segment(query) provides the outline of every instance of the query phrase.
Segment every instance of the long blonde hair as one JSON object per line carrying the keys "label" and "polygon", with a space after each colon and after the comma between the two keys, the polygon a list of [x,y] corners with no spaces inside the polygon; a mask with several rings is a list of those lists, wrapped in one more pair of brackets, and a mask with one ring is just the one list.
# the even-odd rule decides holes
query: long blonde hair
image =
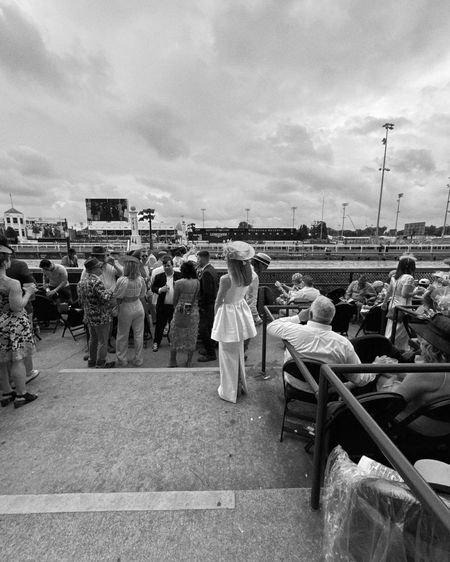
{"label": "long blonde hair", "polygon": [[238,286],[247,286],[251,284],[252,278],[252,269],[249,261],[245,261],[227,258],[227,265],[229,274],[233,282]]}
{"label": "long blonde hair", "polygon": [[131,261],[126,261],[124,265],[124,268],[123,275],[131,279],[136,279],[139,277],[140,273],[140,264],[139,262]]}

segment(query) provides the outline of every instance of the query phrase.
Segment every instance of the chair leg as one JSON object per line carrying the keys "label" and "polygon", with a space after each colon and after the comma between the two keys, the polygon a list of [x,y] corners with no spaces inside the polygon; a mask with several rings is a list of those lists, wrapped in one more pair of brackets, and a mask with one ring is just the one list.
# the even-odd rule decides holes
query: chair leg
{"label": "chair leg", "polygon": [[282,425],[280,438],[280,442],[284,441],[283,440],[284,425],[287,411],[288,407],[288,401],[285,397],[285,404],[283,414]]}

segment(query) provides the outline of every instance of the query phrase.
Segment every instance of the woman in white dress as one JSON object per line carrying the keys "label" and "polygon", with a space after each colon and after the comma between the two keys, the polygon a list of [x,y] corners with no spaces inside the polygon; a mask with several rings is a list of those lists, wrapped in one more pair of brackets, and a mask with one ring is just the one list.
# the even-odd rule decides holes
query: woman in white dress
{"label": "woman in white dress", "polygon": [[[414,275],[416,267],[416,259],[412,256],[402,256],[399,261],[396,272],[390,279],[390,285],[383,304],[381,308],[386,309],[388,318],[386,326],[385,335],[388,339],[391,337],[393,325],[392,316],[394,307],[398,305],[406,306],[411,305],[413,292],[415,287]],[[396,333],[394,345],[399,349],[403,351],[408,349],[408,343],[409,337],[402,321],[396,323]]]}
{"label": "woman in white dress", "polygon": [[256,336],[256,330],[250,309],[244,297],[252,280],[252,270],[250,261],[254,254],[254,249],[248,244],[244,242],[232,242],[225,249],[225,256],[227,263],[228,273],[221,277],[215,305],[215,315],[211,338],[219,342],[220,385],[218,389],[219,397],[235,404],[239,391],[246,392],[247,390],[245,374],[244,341]]}

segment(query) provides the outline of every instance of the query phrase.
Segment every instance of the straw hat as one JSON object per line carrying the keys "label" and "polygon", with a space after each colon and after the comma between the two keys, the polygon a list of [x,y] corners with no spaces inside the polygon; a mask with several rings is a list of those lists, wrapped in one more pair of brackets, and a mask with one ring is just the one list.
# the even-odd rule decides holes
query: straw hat
{"label": "straw hat", "polygon": [[409,323],[417,334],[425,340],[441,351],[449,355],[450,355],[450,318],[442,315],[443,314],[437,314],[425,323],[415,323],[412,318]]}
{"label": "straw hat", "polygon": [[225,249],[225,258],[230,259],[244,261],[250,260],[255,254],[254,248],[245,242],[240,241],[236,241],[228,244]]}

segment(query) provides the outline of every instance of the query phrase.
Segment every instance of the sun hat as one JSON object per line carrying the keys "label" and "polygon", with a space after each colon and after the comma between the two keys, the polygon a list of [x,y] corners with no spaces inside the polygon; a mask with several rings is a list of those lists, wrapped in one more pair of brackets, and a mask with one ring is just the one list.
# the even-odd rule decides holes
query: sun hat
{"label": "sun hat", "polygon": [[239,241],[235,241],[228,244],[225,249],[224,254],[227,259],[231,259],[235,260],[244,261],[250,260],[255,254],[254,248],[245,242]]}
{"label": "sun hat", "polygon": [[12,254],[13,252],[12,248],[4,244],[0,244],[0,253]]}
{"label": "sun hat", "polygon": [[428,287],[430,284],[430,280],[426,278],[423,278],[419,280],[418,285],[423,286],[424,286]]}
{"label": "sun hat", "polygon": [[131,262],[140,263],[140,261],[136,256],[132,255],[127,255],[123,256],[122,260],[124,263],[127,262]]}
{"label": "sun hat", "polygon": [[102,256],[106,255],[107,252],[105,247],[101,246],[93,246],[91,253],[91,256]]}
{"label": "sun hat", "polygon": [[441,314],[437,314],[433,317],[425,322],[416,323],[411,317],[409,323],[417,335],[418,335],[438,349],[446,354],[450,355],[450,318]]}
{"label": "sun hat", "polygon": [[382,287],[384,286],[384,282],[380,280],[377,280],[373,282],[372,285],[373,288]]}
{"label": "sun hat", "polygon": [[89,272],[100,267],[101,267],[102,263],[96,258],[95,257],[91,257],[84,262],[84,266],[87,272]]}
{"label": "sun hat", "polygon": [[303,275],[300,273],[294,273],[291,278],[292,282],[301,282],[303,278]]}
{"label": "sun hat", "polygon": [[271,258],[267,254],[259,252],[257,252],[253,259],[260,262],[261,263],[267,267],[269,266],[271,262]]}

